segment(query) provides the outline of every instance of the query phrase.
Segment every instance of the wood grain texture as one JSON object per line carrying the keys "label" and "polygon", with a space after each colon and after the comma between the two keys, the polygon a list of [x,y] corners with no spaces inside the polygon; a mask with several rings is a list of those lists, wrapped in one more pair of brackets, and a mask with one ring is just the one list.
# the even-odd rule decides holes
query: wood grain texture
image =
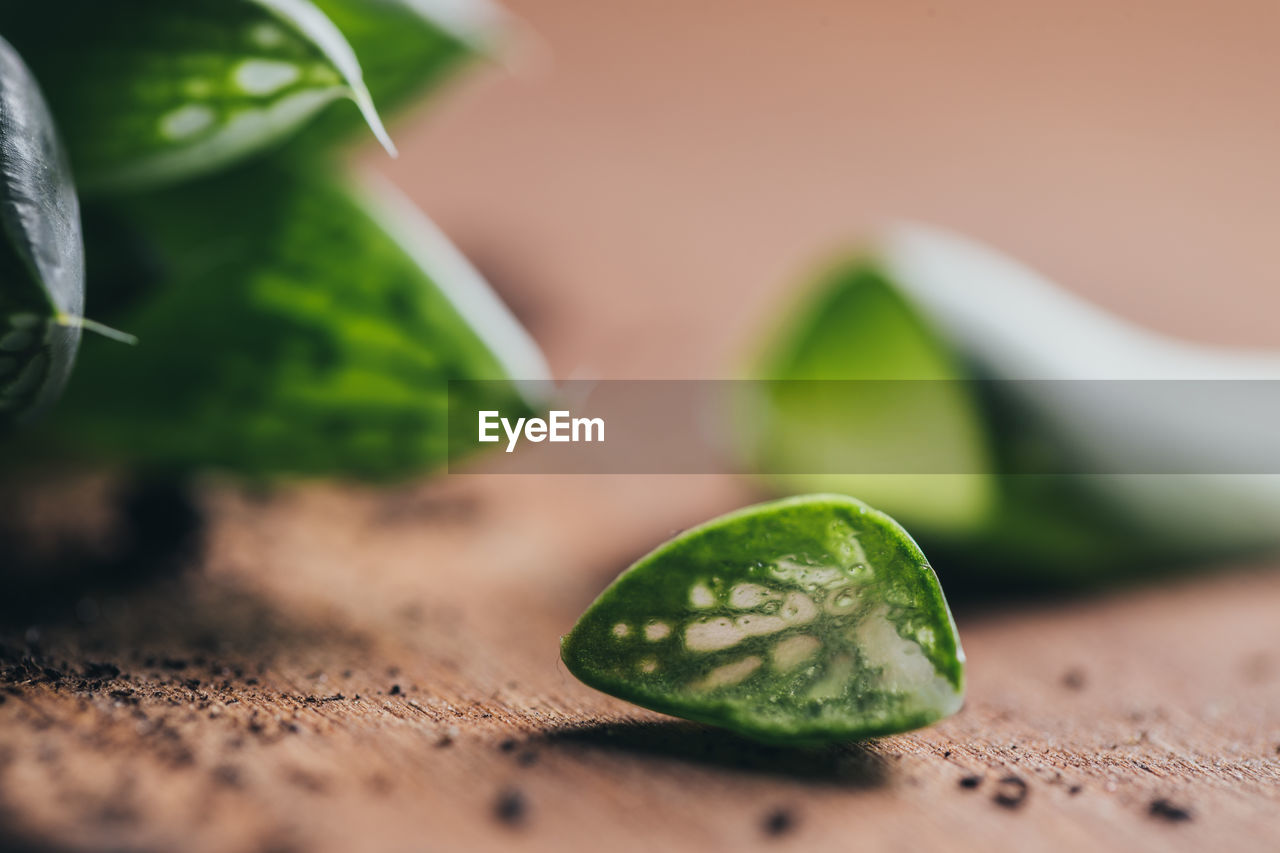
{"label": "wood grain texture", "polygon": [[885,849],[1256,849],[1270,846],[1280,829],[1280,573],[1261,568],[1196,576],[1171,585],[1063,601],[959,607],[957,618],[970,661],[970,699],[961,714],[931,729],[861,745],[813,751],[768,748],[627,706],[577,684],[557,661],[557,640],[593,596],[630,560],[679,527],[754,497],[733,478],[547,478],[458,477],[389,495],[300,487],[265,501],[217,486],[204,491],[209,546],[200,566],[186,575],[78,603],[78,617],[6,626],[0,675],[0,825],[11,847],[112,850],[719,849],[754,846]]}

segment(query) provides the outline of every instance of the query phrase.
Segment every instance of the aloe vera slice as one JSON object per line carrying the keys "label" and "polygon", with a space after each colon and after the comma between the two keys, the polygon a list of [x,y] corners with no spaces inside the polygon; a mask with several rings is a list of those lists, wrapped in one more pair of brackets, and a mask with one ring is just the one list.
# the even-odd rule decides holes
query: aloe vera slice
{"label": "aloe vera slice", "polygon": [[35,80],[9,43],[0,38],[0,424],[29,420],[56,401],[71,371],[80,342],[79,319],[84,301],[84,265],[79,207],[71,172],[57,131]]}
{"label": "aloe vera slice", "polygon": [[210,467],[257,479],[294,475],[340,476],[376,480],[404,478],[444,465],[447,457],[447,382],[451,379],[496,380],[477,384],[477,393],[493,394],[488,407],[526,412],[528,404],[512,378],[542,379],[546,373],[538,349],[446,239],[405,202],[353,192],[341,183],[265,162],[161,194],[142,197],[114,206],[115,215],[146,249],[155,286],[137,295],[109,319],[137,333],[142,343],[136,348],[96,346],[47,431],[58,453],[178,473]]}
{"label": "aloe vera slice", "polygon": [[42,3],[15,3],[0,12],[0,27],[30,60],[69,142],[70,154],[83,188],[110,190],[157,186],[219,169],[286,140],[331,102],[351,98],[375,134],[390,148],[355,54],[337,27],[309,0],[50,0]]}
{"label": "aloe vera slice", "polygon": [[959,710],[964,697],[964,657],[951,614],[934,572],[913,539],[891,518],[850,497],[818,494],[761,504],[722,516],[675,537],[628,568],[595,600],[562,643],[562,658],[573,675],[594,688],[651,709],[727,728],[760,740],[784,743],[815,743],[854,740],[920,728]]}

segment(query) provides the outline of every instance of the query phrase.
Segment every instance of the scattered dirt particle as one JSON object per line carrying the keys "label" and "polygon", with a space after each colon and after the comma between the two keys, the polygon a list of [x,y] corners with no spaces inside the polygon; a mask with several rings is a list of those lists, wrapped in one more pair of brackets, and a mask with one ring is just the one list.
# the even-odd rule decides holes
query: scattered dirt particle
{"label": "scattered dirt particle", "polygon": [[502,752],[507,753],[515,751],[518,745],[517,741],[513,738],[506,738],[499,743],[499,748]]}
{"label": "scattered dirt particle", "polygon": [[287,781],[299,788],[311,794],[325,794],[328,789],[328,784],[323,778],[315,774],[299,768],[294,768],[286,772]]}
{"label": "scattered dirt particle", "polygon": [[398,683],[392,685],[389,691],[389,695],[396,696],[401,695],[402,691],[401,687]]}
{"label": "scattered dirt particle", "polygon": [[1028,795],[1028,784],[1018,776],[1008,775],[1000,779],[993,800],[996,804],[1008,809],[1017,809],[1024,804]]}
{"label": "scattered dirt particle", "polygon": [[1081,669],[1077,667],[1073,667],[1065,672],[1061,679],[1062,685],[1068,689],[1078,691],[1083,689],[1086,685],[1086,679],[1085,672]]}
{"label": "scattered dirt particle", "polygon": [[1078,795],[1083,790],[1083,786],[1079,784],[1073,784],[1068,789],[1068,794],[1072,796]]}
{"label": "scattered dirt particle", "polygon": [[958,783],[960,787],[967,789],[975,789],[982,783],[982,777],[975,775],[968,775],[961,778]]}
{"label": "scattered dirt particle", "polygon": [[532,750],[526,750],[518,755],[516,760],[519,765],[525,767],[529,767],[538,763],[540,757],[538,753]]}
{"label": "scattered dirt particle", "polygon": [[1158,798],[1150,802],[1149,809],[1149,814],[1153,817],[1159,818],[1169,822],[1180,822],[1192,820],[1192,815],[1189,809],[1176,804],[1165,798]]}
{"label": "scattered dirt particle", "polygon": [[528,808],[526,800],[522,792],[516,789],[506,789],[499,794],[494,804],[494,816],[498,821],[511,826],[522,824],[527,816]]}
{"label": "scattered dirt particle", "polygon": [[944,760],[945,759],[949,759],[952,755],[952,751],[950,750],[946,750],[943,755]]}
{"label": "scattered dirt particle", "polygon": [[767,836],[778,837],[791,833],[795,830],[797,823],[795,815],[789,810],[785,808],[777,808],[768,813],[762,821],[762,829]]}
{"label": "scattered dirt particle", "polygon": [[232,765],[221,765],[213,768],[212,775],[214,780],[220,784],[228,787],[237,788],[242,787],[242,777],[239,769]]}
{"label": "scattered dirt particle", "polygon": [[83,674],[84,678],[95,681],[113,679],[120,676],[121,670],[116,666],[108,662],[101,662],[87,661],[83,670]]}

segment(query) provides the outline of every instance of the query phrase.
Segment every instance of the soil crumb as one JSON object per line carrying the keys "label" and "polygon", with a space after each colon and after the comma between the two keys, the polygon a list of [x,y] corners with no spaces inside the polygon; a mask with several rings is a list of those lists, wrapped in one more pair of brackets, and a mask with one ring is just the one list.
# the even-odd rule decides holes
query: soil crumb
{"label": "soil crumb", "polygon": [[993,801],[1004,808],[1017,809],[1025,803],[1028,795],[1028,786],[1025,780],[1013,775],[1009,775],[1000,779],[996,792],[993,797]]}
{"label": "soil crumb", "polygon": [[785,808],[777,808],[766,815],[762,823],[763,832],[768,836],[776,837],[788,834],[795,830],[797,821],[793,812]]}
{"label": "soil crumb", "polygon": [[1182,822],[1192,820],[1192,815],[1190,810],[1164,798],[1159,798],[1152,801],[1149,806],[1149,815],[1170,822]]}
{"label": "soil crumb", "polygon": [[1086,677],[1084,671],[1079,668],[1071,668],[1064,673],[1061,680],[1062,685],[1068,689],[1075,691],[1083,690],[1086,685]]}
{"label": "soil crumb", "polygon": [[528,807],[524,794],[517,789],[507,789],[499,794],[494,805],[494,816],[499,822],[513,826],[523,824],[527,817]]}

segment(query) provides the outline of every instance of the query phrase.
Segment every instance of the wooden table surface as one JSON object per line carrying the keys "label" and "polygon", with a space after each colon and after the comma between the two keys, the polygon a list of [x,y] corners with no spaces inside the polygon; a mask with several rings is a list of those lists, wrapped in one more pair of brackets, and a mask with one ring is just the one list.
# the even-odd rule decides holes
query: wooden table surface
{"label": "wooden table surface", "polygon": [[[0,850],[256,850],[713,849],[759,845],[784,849],[1131,850],[1274,849],[1280,831],[1280,572],[1267,565],[1228,567],[1145,588],[1016,602],[957,602],[957,618],[970,663],[970,697],[962,713],[926,731],[818,752],[769,749],[641,711],[583,688],[558,664],[557,639],[618,570],[675,530],[758,497],[734,477],[482,477],[446,478],[382,493],[308,484],[265,497],[213,482],[199,489],[207,551],[183,572],[114,592],[95,592],[53,614],[26,613],[6,587],[0,600]],[[558,377],[688,378],[732,376],[792,284],[837,247],[897,215],[930,220],[991,241],[1126,317],[1206,341],[1277,346],[1274,241],[1279,174],[1275,42],[1280,13],[1271,1],[1028,4],[1005,0],[961,4],[656,0],[614,8],[566,0],[511,0],[542,40],[509,75],[492,68],[453,86],[427,113],[397,131],[401,160],[367,159],[419,200],[505,294],[541,342]],[[962,580],[937,567],[947,589]]]}
{"label": "wooden table surface", "polygon": [[387,495],[311,487],[289,491],[268,502],[219,486],[205,492],[210,549],[199,571],[82,601],[65,620],[7,621],[0,672],[0,824],[14,849],[209,850],[717,849],[760,845],[838,849],[1267,849],[1280,832],[1280,574],[1260,566],[1192,577],[1165,586],[1030,603],[960,604],[957,619],[970,661],[970,693],[963,712],[931,729],[869,743],[815,751],[769,748],[637,709],[578,685],[558,661],[557,640],[614,572],[688,520],[746,502],[752,495],[734,478],[488,477],[458,477]]}

